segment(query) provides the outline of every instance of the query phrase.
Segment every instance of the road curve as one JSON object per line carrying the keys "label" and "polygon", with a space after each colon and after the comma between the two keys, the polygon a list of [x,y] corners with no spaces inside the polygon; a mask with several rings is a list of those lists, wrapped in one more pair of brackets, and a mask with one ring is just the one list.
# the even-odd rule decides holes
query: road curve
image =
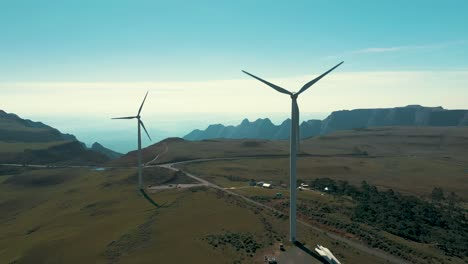
{"label": "road curve", "polygon": [[[246,201],[259,207],[267,209],[279,214],[284,214],[284,213],[274,208],[253,200],[247,197],[237,193],[231,191],[199,177],[178,168],[175,168],[174,165],[184,164],[188,163],[208,161],[219,160],[224,160],[237,159],[235,158],[215,158],[213,159],[203,159],[170,163],[166,164],[156,165],[152,165],[155,166],[160,167],[168,169],[175,171],[180,171],[184,173],[189,177],[193,179],[198,181],[206,186],[222,191],[229,194],[240,198]],[[378,257],[387,261],[391,263],[400,264],[410,264],[406,261],[380,250],[368,247],[367,245],[351,240],[330,232],[319,228],[308,223],[302,220],[296,220],[301,224],[310,228],[316,231],[320,232],[333,239],[339,241],[368,254]]]}
{"label": "road curve", "polygon": [[[182,171],[189,177],[201,183],[206,186],[219,190],[242,199],[259,207],[267,209],[280,214],[284,214],[283,212],[253,200],[247,197],[224,188],[185,171],[174,167],[175,165],[200,162],[223,160],[248,159],[259,158],[254,156],[250,156],[246,157],[213,158],[191,160],[154,165],[147,165],[144,167],[160,167],[176,171]],[[371,248],[366,245],[353,240],[348,239],[333,233],[324,230],[310,224],[302,220],[296,220],[301,224],[324,234],[333,239],[349,245],[354,248],[369,254],[386,260],[391,263],[400,264],[409,264],[409,263],[399,258],[380,250]],[[132,166],[121,167],[95,166],[90,166],[84,165],[80,166],[68,165],[60,166],[28,164],[0,164],[0,166],[28,167],[39,168],[87,168],[91,169],[96,168],[103,168],[107,169],[116,168],[137,168]],[[146,164],[148,164],[156,160],[161,155],[159,155],[154,159]],[[166,150],[160,154],[164,154],[168,151]]]}

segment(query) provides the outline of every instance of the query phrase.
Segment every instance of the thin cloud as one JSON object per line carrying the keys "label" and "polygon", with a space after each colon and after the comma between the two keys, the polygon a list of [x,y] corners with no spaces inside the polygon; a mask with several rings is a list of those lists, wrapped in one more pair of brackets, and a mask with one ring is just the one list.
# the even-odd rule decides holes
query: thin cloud
{"label": "thin cloud", "polygon": [[343,53],[339,55],[334,55],[326,57],[329,59],[340,57],[344,55],[367,54],[384,53],[395,52],[417,50],[426,50],[439,49],[448,48],[454,46],[463,45],[468,43],[468,40],[458,40],[460,41],[455,41],[429,44],[425,45],[408,45],[388,47],[373,47],[355,50]]}

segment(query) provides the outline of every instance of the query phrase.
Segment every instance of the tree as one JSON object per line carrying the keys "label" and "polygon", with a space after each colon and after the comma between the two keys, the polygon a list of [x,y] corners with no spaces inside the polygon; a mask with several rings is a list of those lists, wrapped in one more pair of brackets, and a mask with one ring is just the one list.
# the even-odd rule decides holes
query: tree
{"label": "tree", "polygon": [[438,187],[434,187],[433,191],[432,192],[431,197],[433,202],[440,202],[444,200],[444,193],[442,188]]}
{"label": "tree", "polygon": [[457,204],[459,201],[459,197],[453,192],[451,192],[448,196],[447,198],[448,202],[450,208],[454,208]]}

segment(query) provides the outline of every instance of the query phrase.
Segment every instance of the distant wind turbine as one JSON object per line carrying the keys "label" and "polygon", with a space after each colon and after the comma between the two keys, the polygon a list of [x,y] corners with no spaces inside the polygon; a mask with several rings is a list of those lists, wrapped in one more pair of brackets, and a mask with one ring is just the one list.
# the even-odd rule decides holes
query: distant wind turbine
{"label": "distant wind turbine", "polygon": [[141,128],[142,126],[144,130],[151,142],[151,138],[148,133],[145,127],[140,115],[141,111],[146,99],[148,92],[147,92],[141,105],[136,116],[123,117],[111,118],[114,119],[137,119],[138,127],[138,185],[140,190],[145,195],[144,191],[142,175],[142,167],[141,142]]}
{"label": "distant wind turbine", "polygon": [[296,179],[297,169],[296,162],[297,149],[299,145],[299,108],[297,102],[297,97],[303,92],[317,82],[326,75],[342,64],[344,62],[341,62],[326,72],[314,79],[304,85],[297,93],[291,92],[245,71],[241,71],[246,74],[271,87],[280,93],[289,94],[292,100],[291,121],[290,148],[290,241],[295,243],[296,239],[296,199],[297,195],[296,184]]}

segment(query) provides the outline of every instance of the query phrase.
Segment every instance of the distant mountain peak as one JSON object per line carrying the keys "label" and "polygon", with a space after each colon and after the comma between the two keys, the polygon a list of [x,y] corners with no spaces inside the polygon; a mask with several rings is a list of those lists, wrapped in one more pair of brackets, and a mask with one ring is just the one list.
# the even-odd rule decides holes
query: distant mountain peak
{"label": "distant mountain peak", "polygon": [[73,135],[61,133],[60,131],[54,128],[39,122],[32,121],[28,119],[23,119],[17,115],[13,113],[8,113],[3,110],[0,110],[0,141],[13,142],[42,142],[61,141],[68,140],[72,141],[77,139]]}
{"label": "distant mountain peak", "polygon": [[245,120],[244,118],[240,125],[243,126],[249,125],[250,123],[249,119],[245,118]]}
{"label": "distant mountain peak", "polygon": [[[416,104],[401,107],[389,108],[342,110],[332,112],[328,117],[323,120],[313,120],[303,121],[300,125],[300,132],[301,138],[303,138],[325,134],[338,130],[347,130],[359,128],[386,126],[468,126],[468,110],[447,110],[440,107],[426,107]],[[226,138],[239,139],[244,138],[267,139],[289,139],[291,119],[286,119],[279,125],[274,125],[268,117],[264,119],[260,118],[251,123],[246,117],[238,126],[211,125],[205,130],[195,130],[185,136],[184,139],[191,140],[198,140],[218,138]]]}
{"label": "distant mountain peak", "polygon": [[121,157],[123,154],[112,150],[105,147],[99,143],[98,142],[94,142],[91,147],[90,149],[94,151],[98,152],[105,155],[106,156],[111,159],[115,159]]}
{"label": "distant mountain peak", "polygon": [[270,125],[269,124],[273,125],[273,124],[269,118],[259,118],[252,123],[257,124],[266,124]]}

